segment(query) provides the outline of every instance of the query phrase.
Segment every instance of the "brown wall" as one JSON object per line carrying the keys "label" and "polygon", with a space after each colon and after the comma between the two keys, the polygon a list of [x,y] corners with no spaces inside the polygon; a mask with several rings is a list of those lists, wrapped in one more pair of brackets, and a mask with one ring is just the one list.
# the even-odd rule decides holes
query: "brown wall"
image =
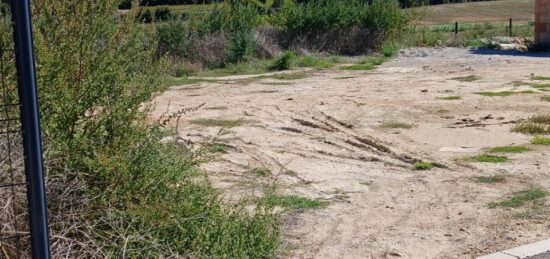
{"label": "brown wall", "polygon": [[550,44],[550,0],[536,0],[536,7],[535,14],[536,12],[535,32],[536,42]]}

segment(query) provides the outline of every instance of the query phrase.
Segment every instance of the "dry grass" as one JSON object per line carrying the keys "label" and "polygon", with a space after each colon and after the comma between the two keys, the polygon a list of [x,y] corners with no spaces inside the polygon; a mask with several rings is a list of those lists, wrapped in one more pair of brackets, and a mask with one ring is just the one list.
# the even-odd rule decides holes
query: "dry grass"
{"label": "dry grass", "polygon": [[399,128],[404,129],[410,129],[415,127],[415,125],[410,123],[400,122],[385,122],[380,125],[380,128],[386,128],[395,129]]}
{"label": "dry grass", "polygon": [[481,77],[474,75],[468,75],[470,76],[458,77],[452,78],[452,80],[454,80],[462,82],[473,82],[481,79]]}
{"label": "dry grass", "polygon": [[517,22],[526,22],[534,20],[534,4],[535,0],[504,0],[500,1],[478,2],[458,4],[450,4],[431,6],[424,8],[419,8],[426,14],[421,21],[424,24],[430,25],[452,23],[456,21],[460,23],[474,23],[497,22],[501,22],[506,23],[510,17]]}
{"label": "dry grass", "polygon": [[512,131],[516,132],[520,132],[526,134],[550,134],[550,114],[540,114],[531,117],[524,121],[517,124],[512,130]]}

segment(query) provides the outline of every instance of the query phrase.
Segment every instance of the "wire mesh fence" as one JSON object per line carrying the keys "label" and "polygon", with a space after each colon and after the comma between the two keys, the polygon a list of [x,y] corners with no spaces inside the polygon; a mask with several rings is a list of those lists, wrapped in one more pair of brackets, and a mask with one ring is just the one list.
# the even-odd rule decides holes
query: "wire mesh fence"
{"label": "wire mesh fence", "polygon": [[20,109],[15,58],[11,12],[9,6],[1,1],[0,6],[0,258],[31,258],[31,250],[28,211],[27,190],[24,165],[24,156],[22,136],[22,129],[20,121]]}

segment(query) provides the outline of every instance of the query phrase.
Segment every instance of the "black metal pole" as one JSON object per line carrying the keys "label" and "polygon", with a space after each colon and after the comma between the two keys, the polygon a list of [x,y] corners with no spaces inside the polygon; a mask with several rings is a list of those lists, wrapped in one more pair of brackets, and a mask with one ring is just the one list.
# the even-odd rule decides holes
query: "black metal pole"
{"label": "black metal pole", "polygon": [[23,130],[23,140],[25,159],[25,169],[27,181],[27,193],[33,258],[49,259],[50,255],[45,190],[41,135],[35,67],[34,50],[33,43],[31,19],[29,0],[11,0],[11,6],[13,19],[15,48],[20,101],[21,119]]}
{"label": "black metal pole", "polygon": [[458,21],[456,21],[455,24],[455,35],[459,34],[458,33]]}
{"label": "black metal pole", "polygon": [[513,35],[513,30],[512,32],[513,28],[513,22],[511,17],[509,20],[509,36],[512,37]]}

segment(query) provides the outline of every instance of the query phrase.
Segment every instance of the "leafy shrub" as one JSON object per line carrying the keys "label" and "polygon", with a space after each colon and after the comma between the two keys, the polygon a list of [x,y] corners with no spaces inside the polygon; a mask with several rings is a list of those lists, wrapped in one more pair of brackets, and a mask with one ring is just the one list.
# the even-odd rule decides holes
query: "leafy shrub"
{"label": "leafy shrub", "polygon": [[190,47],[190,36],[187,29],[181,21],[176,20],[164,23],[157,25],[158,44],[158,48],[157,50],[159,55],[170,54],[174,56],[185,58],[189,57],[188,55]]}
{"label": "leafy shrub", "polygon": [[[174,145],[160,143],[163,133],[155,127],[146,125],[144,103],[148,103],[153,94],[163,89],[158,80],[163,76],[156,54],[156,35],[152,28],[133,24],[137,10],[131,10],[128,16],[115,16],[118,0],[93,1],[74,1],[34,0],[33,4],[39,91],[47,168],[52,241],[52,246],[56,248],[54,257],[102,257],[156,258],[186,256],[202,258],[273,258],[278,242],[277,220],[266,207],[259,208],[252,216],[242,206],[226,204],[191,161],[184,159],[190,156]],[[169,24],[164,30],[164,40],[183,51],[187,48],[185,38],[172,34],[180,25]]]}
{"label": "leafy shrub", "polygon": [[249,3],[244,3],[240,1],[232,1],[230,5],[230,17],[231,17],[229,29],[230,36],[225,61],[228,63],[235,63],[247,61],[255,54],[255,45],[252,36],[252,30],[260,24],[260,14],[256,6]]}
{"label": "leafy shrub", "polygon": [[402,10],[397,2],[393,0],[376,0],[372,1],[352,0],[319,0],[302,2],[288,1],[280,8],[273,19],[273,23],[284,31],[289,45],[296,44],[307,44],[319,51],[331,51],[346,54],[352,54],[363,53],[373,46],[378,44],[401,29],[408,22],[408,18]]}
{"label": "leafy shrub", "polygon": [[399,44],[398,44],[394,42],[385,42],[381,47],[381,52],[383,56],[387,57],[391,57],[395,55],[399,50],[400,48]]}
{"label": "leafy shrub", "polygon": [[268,70],[276,70],[278,71],[287,70],[291,68],[293,59],[295,58],[295,54],[294,53],[289,51],[290,52],[286,52],[274,60],[273,64],[269,66]]}

